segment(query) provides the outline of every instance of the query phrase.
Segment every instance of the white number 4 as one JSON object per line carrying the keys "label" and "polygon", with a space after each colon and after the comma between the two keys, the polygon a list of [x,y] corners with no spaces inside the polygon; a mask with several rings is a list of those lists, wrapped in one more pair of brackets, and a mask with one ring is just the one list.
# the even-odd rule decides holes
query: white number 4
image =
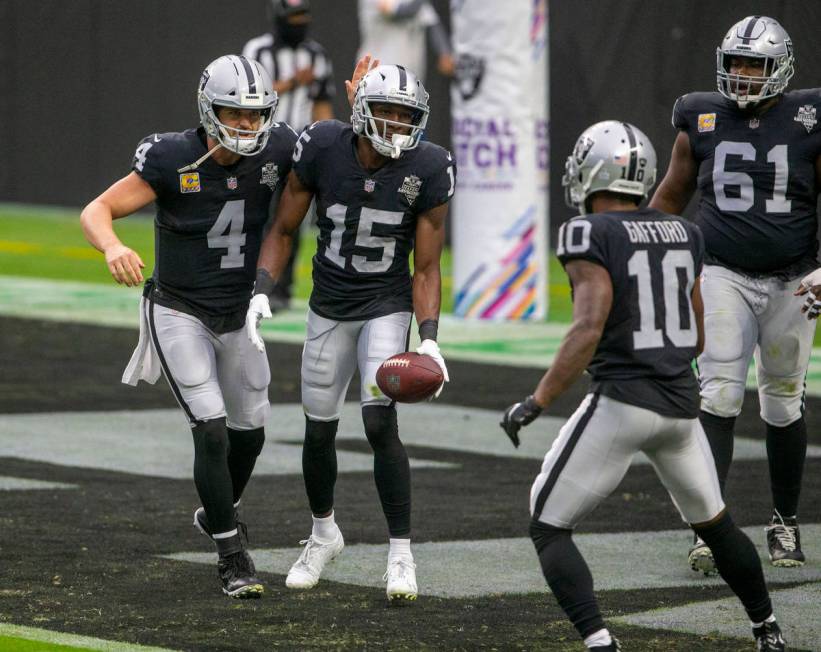
{"label": "white number 4", "polygon": [[243,231],[244,219],[244,206],[245,200],[234,200],[226,202],[216,221],[207,234],[208,248],[227,248],[227,253],[221,257],[220,268],[225,269],[244,267],[244,253],[240,252],[246,241],[246,235]]}

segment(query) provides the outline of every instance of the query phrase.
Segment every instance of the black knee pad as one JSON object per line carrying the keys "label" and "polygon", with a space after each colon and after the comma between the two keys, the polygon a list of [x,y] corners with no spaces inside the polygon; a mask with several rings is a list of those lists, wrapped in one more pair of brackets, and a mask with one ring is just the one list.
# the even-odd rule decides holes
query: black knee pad
{"label": "black knee pad", "polygon": [[250,430],[236,430],[228,427],[227,432],[231,450],[232,453],[238,453],[248,457],[256,457],[261,453],[265,440],[264,428],[258,428]]}
{"label": "black knee pad", "polygon": [[569,529],[557,528],[548,524],[532,519],[530,523],[529,533],[538,553],[541,553],[544,548],[556,539],[565,537],[569,538],[573,532]]}
{"label": "black knee pad", "polygon": [[366,436],[374,452],[386,452],[403,448],[398,433],[398,426],[396,409],[394,405],[387,406],[379,405],[367,405],[362,407],[362,417]]}
{"label": "black knee pad", "polygon": [[306,416],[306,425],[304,443],[304,448],[314,451],[322,451],[334,446],[339,420],[327,421],[319,421],[311,419]]}
{"label": "black knee pad", "polygon": [[225,417],[222,418],[198,422],[192,428],[196,456],[208,459],[216,459],[223,458],[227,455],[229,444]]}

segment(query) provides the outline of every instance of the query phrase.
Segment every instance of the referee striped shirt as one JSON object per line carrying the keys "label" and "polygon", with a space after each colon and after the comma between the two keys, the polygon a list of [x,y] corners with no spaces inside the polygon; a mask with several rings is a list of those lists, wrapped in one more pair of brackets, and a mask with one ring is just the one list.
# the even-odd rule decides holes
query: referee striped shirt
{"label": "referee striped shirt", "polygon": [[276,117],[278,121],[286,122],[298,133],[313,122],[312,115],[313,103],[317,101],[331,101],[335,93],[331,63],[323,47],[317,42],[308,38],[295,48],[276,42],[273,33],[266,33],[247,42],[243,50],[243,55],[260,62],[267,70],[275,83],[293,78],[298,69],[312,68],[314,80],[310,85],[299,86],[292,91],[280,94]]}

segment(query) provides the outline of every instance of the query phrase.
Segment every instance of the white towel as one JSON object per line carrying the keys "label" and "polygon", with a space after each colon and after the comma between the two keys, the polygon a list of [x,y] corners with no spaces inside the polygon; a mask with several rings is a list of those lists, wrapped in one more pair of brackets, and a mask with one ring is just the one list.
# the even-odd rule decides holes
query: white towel
{"label": "white towel", "polygon": [[161,373],[161,367],[160,360],[152,341],[148,324],[147,313],[147,301],[143,296],[140,301],[140,328],[138,345],[134,351],[121,379],[122,383],[136,386],[141,379],[153,385],[158,380]]}

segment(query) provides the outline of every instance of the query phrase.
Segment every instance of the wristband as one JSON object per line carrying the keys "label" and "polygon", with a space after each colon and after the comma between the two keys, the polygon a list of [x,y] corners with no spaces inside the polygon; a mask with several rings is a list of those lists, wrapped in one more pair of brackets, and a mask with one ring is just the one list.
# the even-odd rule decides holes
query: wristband
{"label": "wristband", "polygon": [[256,274],[256,278],[254,288],[254,294],[264,294],[270,297],[275,287],[275,282],[267,270],[258,267]]}
{"label": "wristband", "polygon": [[418,330],[421,342],[427,339],[435,341],[437,340],[438,330],[438,320],[432,319],[426,319],[419,325]]}

